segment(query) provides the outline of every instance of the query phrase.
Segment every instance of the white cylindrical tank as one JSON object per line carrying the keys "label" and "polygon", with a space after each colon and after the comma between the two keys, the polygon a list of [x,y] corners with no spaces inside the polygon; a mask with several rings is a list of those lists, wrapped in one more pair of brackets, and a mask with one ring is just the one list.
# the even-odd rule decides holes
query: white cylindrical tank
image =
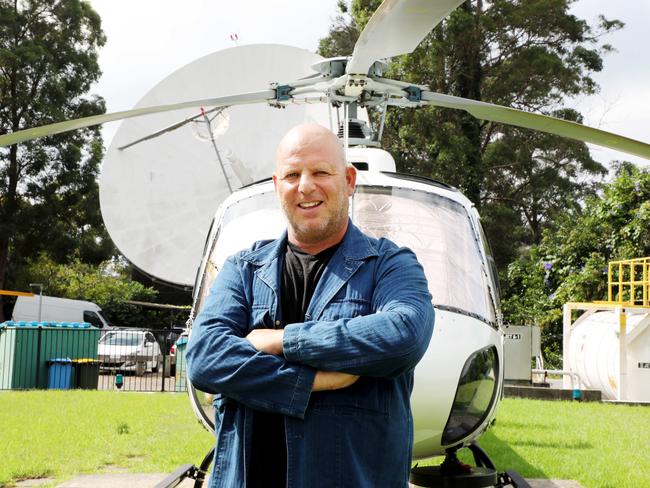
{"label": "white cylindrical tank", "polygon": [[570,370],[577,373],[585,388],[601,390],[603,398],[612,400],[639,401],[650,401],[650,314],[647,309],[634,309],[628,308],[625,319],[626,325],[625,342],[626,356],[626,367],[624,373],[626,377],[624,391],[620,391],[621,387],[620,354],[621,348],[619,314],[616,310],[598,311],[578,319],[571,331],[568,347],[568,365]]}

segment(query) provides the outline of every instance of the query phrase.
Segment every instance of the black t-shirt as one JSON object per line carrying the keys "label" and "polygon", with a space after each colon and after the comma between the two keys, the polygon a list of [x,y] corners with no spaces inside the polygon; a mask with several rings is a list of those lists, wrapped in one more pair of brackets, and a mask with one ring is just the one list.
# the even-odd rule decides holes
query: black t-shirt
{"label": "black t-shirt", "polygon": [[[248,488],[284,488],[286,484],[286,475],[287,453],[283,415],[269,412],[255,411],[253,419],[251,454],[247,483]],[[303,322],[308,307],[315,289],[329,260],[338,248],[339,243],[315,255],[310,255],[288,242],[286,250],[281,280],[280,303],[282,314],[282,327],[287,324]]]}
{"label": "black t-shirt", "polygon": [[308,254],[292,244],[288,242],[284,263],[281,288],[281,305],[283,324],[287,324],[304,322],[305,315],[315,289],[327,264],[334,253],[338,249],[338,245],[326,249],[315,255]]}

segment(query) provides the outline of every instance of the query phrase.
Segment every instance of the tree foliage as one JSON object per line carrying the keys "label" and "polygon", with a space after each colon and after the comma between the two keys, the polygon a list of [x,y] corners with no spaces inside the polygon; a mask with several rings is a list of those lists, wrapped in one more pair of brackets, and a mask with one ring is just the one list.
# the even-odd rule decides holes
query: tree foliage
{"label": "tree foliage", "polygon": [[[427,86],[433,91],[556,116],[578,122],[581,114],[562,108],[563,100],[568,96],[594,93],[598,88],[590,74],[602,70],[602,56],[612,48],[599,40],[603,35],[623,26],[620,22],[600,19],[599,25],[593,27],[569,13],[570,0],[496,0],[489,2],[470,0],[463,3],[424,40],[413,53],[391,60],[388,76]],[[604,168],[593,160],[583,143],[476,119],[462,111],[440,108],[410,110],[389,108],[382,145],[395,156],[399,170],[435,178],[460,188],[482,210],[488,236],[493,244],[498,265],[502,269],[515,257],[520,246],[538,242],[543,229],[555,218],[559,209],[573,206],[593,190],[592,186],[582,184],[584,179],[602,176]],[[345,44],[339,38],[363,28],[381,2],[377,0],[352,0],[347,25],[355,28],[345,30],[346,11],[342,10],[328,38],[321,40],[321,55],[348,54],[334,51]]]}
{"label": "tree foliage", "polygon": [[17,286],[21,289],[29,289],[29,282],[42,282],[44,295],[91,301],[98,304],[112,323],[124,327],[134,327],[157,328],[170,325],[170,321],[175,324],[184,323],[186,312],[174,312],[151,310],[126,302],[131,300],[149,302],[157,297],[157,291],[130,278],[131,269],[126,263],[120,260],[107,261],[98,266],[84,263],[77,259],[67,264],[56,263],[45,254],[41,254],[35,258],[29,260],[21,269],[16,278]]}
{"label": "tree foliage", "polygon": [[328,32],[328,36],[320,40],[318,51],[320,55],[327,58],[339,56],[351,55],[355,44],[359,34],[355,20],[349,14],[349,10],[348,6],[344,0],[339,0],[337,3],[338,13],[333,23]]}
{"label": "tree foliage", "polygon": [[[482,158],[486,169],[486,175],[483,187],[484,198],[483,217],[490,241],[501,247],[496,251],[498,258],[498,266],[502,269],[517,257],[518,249],[511,244],[527,246],[541,241],[542,231],[568,210],[578,210],[586,196],[595,194],[605,169],[591,158],[585,144],[565,138],[534,131],[525,131],[506,126],[501,129],[500,137],[487,146]],[[577,112],[565,109],[553,112],[554,116],[581,123],[583,118]]]}
{"label": "tree foliage", "polygon": [[616,179],[603,188],[602,195],[588,198],[583,209],[575,209],[558,218],[556,228],[545,231],[540,244],[532,247],[530,254],[515,261],[508,268],[508,287],[503,305],[505,321],[515,324],[536,324],[542,326],[545,354],[558,367],[561,355],[562,305],[570,301],[584,301],[603,300],[607,298],[607,263],[612,260],[627,259],[650,256],[650,171],[639,169],[628,163],[618,165]]}
{"label": "tree foliage", "polygon": [[[99,213],[98,194],[96,179],[103,154],[102,141],[97,127],[46,137],[0,150],[0,288],[14,285],[13,277],[26,258],[35,256],[45,249],[56,261],[65,262],[77,257],[85,262],[98,263],[110,256],[114,249],[104,230]],[[99,17],[85,0],[0,0],[0,135],[58,121],[103,113],[105,109],[103,99],[84,96],[100,74],[96,51],[105,41]]]}

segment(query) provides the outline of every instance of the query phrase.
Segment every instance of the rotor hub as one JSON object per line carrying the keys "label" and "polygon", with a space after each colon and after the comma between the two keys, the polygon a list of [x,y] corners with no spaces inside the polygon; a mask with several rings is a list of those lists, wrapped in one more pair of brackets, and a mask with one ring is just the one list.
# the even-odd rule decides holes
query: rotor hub
{"label": "rotor hub", "polygon": [[[312,65],[312,69],[324,76],[333,78],[342,76],[347,73],[346,69],[351,57],[347,56],[342,56],[340,57],[328,58]],[[381,77],[388,70],[388,65],[386,62],[378,60],[372,64],[365,75],[371,78],[376,77]],[[364,75],[360,73],[355,73],[358,75]]]}

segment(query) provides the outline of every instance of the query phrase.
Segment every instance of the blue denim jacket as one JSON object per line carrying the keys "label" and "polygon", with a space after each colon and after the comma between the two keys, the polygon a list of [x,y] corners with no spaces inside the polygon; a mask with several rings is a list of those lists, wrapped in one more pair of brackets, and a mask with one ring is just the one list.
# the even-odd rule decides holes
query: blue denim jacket
{"label": "blue denim jacket", "polygon": [[[284,414],[287,445],[287,488],[327,487],[392,488],[406,487],[409,473],[413,431],[410,403],[414,367],[426,350],[433,330],[434,314],[423,269],[412,252],[387,240],[369,238],[351,223],[342,243],[329,262],[314,293],[304,323],[285,325],[284,357],[258,352],[245,337],[254,328],[281,328],[282,320],[278,297],[286,238],[260,242],[228,259],[219,273],[203,308],[195,321],[187,352],[188,369],[191,382],[200,390],[215,394],[215,428],[217,440],[210,487],[245,488],[252,426],[251,408]],[[352,386],[340,390],[311,393],[316,370],[341,371],[361,376]]]}

